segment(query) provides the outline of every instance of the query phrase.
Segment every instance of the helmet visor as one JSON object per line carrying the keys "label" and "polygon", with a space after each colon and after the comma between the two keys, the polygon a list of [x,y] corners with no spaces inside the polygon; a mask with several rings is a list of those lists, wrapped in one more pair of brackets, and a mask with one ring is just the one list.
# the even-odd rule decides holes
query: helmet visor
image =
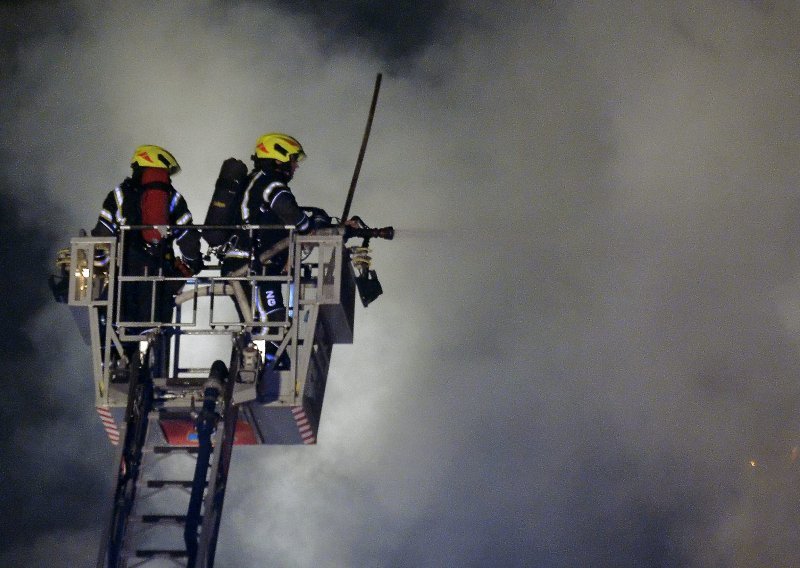
{"label": "helmet visor", "polygon": [[180,172],[180,167],[176,160],[170,155],[165,155],[161,153],[158,153],[157,158],[159,162],[161,162],[168,171],[171,176],[176,174]]}

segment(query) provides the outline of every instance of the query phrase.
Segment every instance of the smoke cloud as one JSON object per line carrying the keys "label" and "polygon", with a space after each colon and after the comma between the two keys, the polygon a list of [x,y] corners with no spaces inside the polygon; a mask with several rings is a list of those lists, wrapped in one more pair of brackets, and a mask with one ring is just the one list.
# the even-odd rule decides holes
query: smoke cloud
{"label": "smoke cloud", "polygon": [[[357,317],[355,344],[335,349],[318,443],[314,448],[248,448],[235,451],[217,557],[219,566],[311,565],[760,566],[797,564],[798,430],[800,295],[798,200],[800,11],[792,2],[658,2],[473,4],[468,10],[451,3],[381,7],[349,2],[140,3],[124,6],[85,1],[0,4],[3,16],[2,207],[6,296],[27,307],[23,317],[4,311],[3,361],[7,392],[2,477],[17,495],[3,503],[3,564],[27,557],[52,566],[92,565],[110,488],[111,452],[93,415],[88,354],[65,310],[49,304],[44,286],[50,257],[80,228],[93,226],[103,196],[126,175],[131,149],[146,142],[167,146],[184,168],[175,182],[198,219],[204,215],[219,166],[229,155],[246,159],[263,131],[287,131],[302,141],[309,154],[292,185],[301,202],[339,215],[358,151],[375,73],[386,72],[369,146],[352,210],[371,224],[398,227],[396,241],[374,243],[375,265],[386,293]],[[22,524],[27,543],[7,537]],[[52,543],[79,542],[63,551]]]}

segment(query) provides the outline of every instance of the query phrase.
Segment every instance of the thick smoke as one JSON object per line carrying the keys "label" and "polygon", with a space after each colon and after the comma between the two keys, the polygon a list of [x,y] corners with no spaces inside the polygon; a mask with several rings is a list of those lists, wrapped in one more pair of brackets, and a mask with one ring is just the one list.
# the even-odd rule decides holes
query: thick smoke
{"label": "thick smoke", "polygon": [[[449,43],[448,29],[442,24],[447,22],[448,3],[443,0],[433,0],[422,3],[411,0],[398,0],[390,6],[381,6],[371,3],[348,0],[330,2],[323,0],[279,0],[269,3],[279,7],[287,14],[301,14],[307,16],[315,29],[314,44],[324,52],[347,52],[361,49],[373,52],[390,66],[390,71],[396,71],[408,64],[413,66],[414,58],[431,43]],[[466,12],[459,10],[461,16]]]}
{"label": "thick smoke", "polygon": [[[398,240],[373,245],[385,295],[357,316],[355,345],[336,349],[317,447],[236,449],[218,552],[219,566],[314,565],[752,566],[796,564],[799,431],[795,425],[800,367],[800,281],[798,203],[800,11],[790,2],[697,2],[679,6],[657,2],[482,4],[467,11],[439,2],[415,20],[398,8],[367,9],[362,3],[269,3],[109,6],[88,2],[30,5],[36,26],[13,8],[4,74],[4,194],[11,231],[59,241],[92,224],[103,195],[125,175],[128,155],[138,143],[160,143],[175,152],[185,171],[175,180],[198,218],[204,213],[219,163],[230,154],[246,159],[257,136],[272,129],[296,134],[310,153],[292,185],[302,201],[339,214],[360,141],[374,74],[388,70],[353,210],[371,224],[399,227]],[[33,546],[9,541],[3,559],[44,558],[55,539],[70,535],[86,544],[52,556],[51,565],[80,565],[97,544],[102,515],[74,524],[80,506],[101,508],[102,497],[75,488],[74,477],[107,488],[110,461],[92,419],[88,366],[67,316],[42,307],[42,293],[16,293],[34,304],[34,317],[17,321],[20,358],[5,358],[6,367],[27,379],[6,386],[21,405],[43,391],[57,394],[11,415],[24,459],[4,468],[4,478],[34,480],[45,495],[69,487],[63,517],[38,500],[25,512]],[[29,281],[41,275],[47,247],[31,236]],[[43,355],[48,344],[73,361],[69,378]],[[72,433],[68,452],[51,441],[55,428]],[[28,355],[47,361],[37,373],[24,370]],[[16,519],[24,499],[16,499],[4,519]]]}

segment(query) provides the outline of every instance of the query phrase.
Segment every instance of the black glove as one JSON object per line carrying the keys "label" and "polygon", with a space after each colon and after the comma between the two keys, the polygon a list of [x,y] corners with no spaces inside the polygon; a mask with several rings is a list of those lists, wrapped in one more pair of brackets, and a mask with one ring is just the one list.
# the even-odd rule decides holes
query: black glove
{"label": "black glove", "polygon": [[193,275],[195,275],[202,271],[205,267],[204,262],[202,257],[199,257],[195,259],[191,259],[185,258],[183,259],[185,263],[191,271]]}
{"label": "black glove", "polygon": [[318,229],[332,226],[332,219],[325,210],[315,207],[303,207],[303,209],[310,219],[312,229]]}

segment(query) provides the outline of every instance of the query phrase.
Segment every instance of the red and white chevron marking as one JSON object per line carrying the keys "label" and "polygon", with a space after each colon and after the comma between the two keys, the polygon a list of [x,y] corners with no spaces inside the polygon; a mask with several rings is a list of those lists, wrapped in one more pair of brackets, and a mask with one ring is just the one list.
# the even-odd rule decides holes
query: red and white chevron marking
{"label": "red and white chevron marking", "polygon": [[96,408],[110,441],[114,445],[119,445],[120,433],[118,428],[109,408],[104,406]]}
{"label": "red and white chevron marking", "polygon": [[302,406],[296,406],[291,409],[294,418],[297,425],[304,444],[316,444],[316,439],[314,433],[305,411]]}

